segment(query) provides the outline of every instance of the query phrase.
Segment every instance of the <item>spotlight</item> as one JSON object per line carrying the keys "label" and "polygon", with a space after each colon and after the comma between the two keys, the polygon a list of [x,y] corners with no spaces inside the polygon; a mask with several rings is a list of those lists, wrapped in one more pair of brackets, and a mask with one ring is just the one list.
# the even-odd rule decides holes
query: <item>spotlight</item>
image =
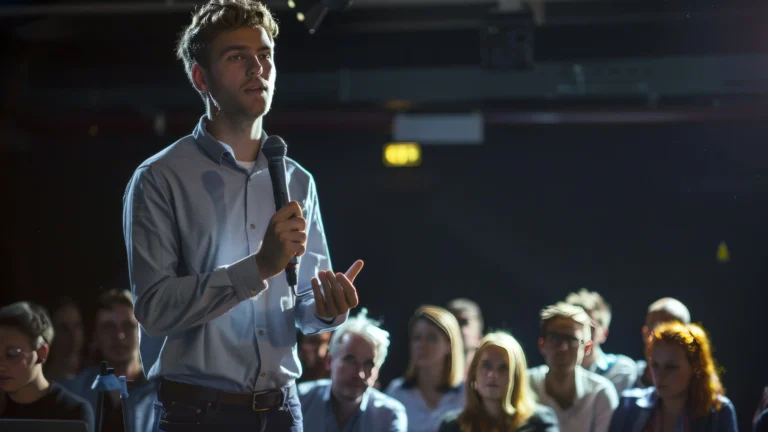
{"label": "spotlight", "polygon": [[309,30],[309,34],[315,34],[326,15],[330,12],[340,11],[349,7],[353,0],[288,0],[287,4],[289,8],[297,10],[297,20],[303,22]]}

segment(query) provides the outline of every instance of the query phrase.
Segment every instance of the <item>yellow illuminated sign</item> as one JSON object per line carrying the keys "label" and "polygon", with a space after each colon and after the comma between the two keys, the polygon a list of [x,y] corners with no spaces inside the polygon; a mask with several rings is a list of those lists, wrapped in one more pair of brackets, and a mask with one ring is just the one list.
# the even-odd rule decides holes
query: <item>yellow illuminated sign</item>
{"label": "yellow illuminated sign", "polygon": [[419,144],[414,142],[408,143],[389,143],[384,146],[383,155],[383,161],[386,167],[415,167],[421,165],[421,148]]}

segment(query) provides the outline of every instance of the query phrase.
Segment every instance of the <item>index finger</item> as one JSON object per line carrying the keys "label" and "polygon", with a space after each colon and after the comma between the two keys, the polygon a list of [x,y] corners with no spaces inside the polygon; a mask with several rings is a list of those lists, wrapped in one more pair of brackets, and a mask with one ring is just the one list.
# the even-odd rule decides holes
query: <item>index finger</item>
{"label": "index finger", "polygon": [[297,201],[290,201],[275,214],[275,217],[279,220],[284,220],[289,219],[295,216],[299,217],[303,217],[303,213],[301,207]]}

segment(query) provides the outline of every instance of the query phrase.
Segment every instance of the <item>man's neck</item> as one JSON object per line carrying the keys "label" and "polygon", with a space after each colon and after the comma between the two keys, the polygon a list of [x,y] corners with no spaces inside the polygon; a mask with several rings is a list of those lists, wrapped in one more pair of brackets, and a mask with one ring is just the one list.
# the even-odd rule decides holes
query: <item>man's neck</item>
{"label": "man's neck", "polygon": [[550,370],[545,377],[545,387],[547,394],[553,398],[563,409],[570,407],[576,400],[577,395],[576,388],[576,371],[564,372],[563,373]]}
{"label": "man's neck", "polygon": [[362,400],[362,396],[356,400],[352,400],[341,398],[337,398],[335,394],[331,390],[331,400],[332,408],[339,430],[342,430],[349,420],[351,418],[358,412]]}
{"label": "man's neck", "polygon": [[15,392],[9,393],[9,397],[14,401],[21,404],[28,404],[36,401],[43,397],[50,388],[50,384],[43,375],[42,373],[39,373],[38,377]]}
{"label": "man's neck", "polygon": [[114,368],[114,372],[115,376],[125,376],[127,380],[131,381],[139,378],[142,374],[141,366],[138,359],[134,359],[129,362],[125,363],[111,363],[110,366]]}
{"label": "man's neck", "polygon": [[598,346],[593,346],[593,347],[589,354],[584,356],[581,366],[587,369],[591,367],[593,363],[597,361],[603,354],[602,349]]}
{"label": "man's neck", "polygon": [[211,115],[209,115],[209,119],[206,126],[209,133],[218,140],[225,143],[230,146],[235,154],[236,160],[246,162],[256,161],[260,150],[262,129],[262,118],[260,117],[255,120],[238,120],[232,119],[220,112]]}

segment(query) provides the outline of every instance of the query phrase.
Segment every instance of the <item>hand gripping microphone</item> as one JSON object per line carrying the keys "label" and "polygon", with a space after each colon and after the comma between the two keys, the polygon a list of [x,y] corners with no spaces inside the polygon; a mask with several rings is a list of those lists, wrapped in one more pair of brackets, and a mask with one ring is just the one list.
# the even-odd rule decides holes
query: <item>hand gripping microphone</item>
{"label": "hand gripping microphone", "polygon": [[[285,157],[287,153],[287,146],[283,139],[278,136],[269,136],[262,145],[262,150],[268,161],[268,168],[272,185],[273,192],[276,209],[277,212],[290,201],[286,177],[286,172]],[[297,293],[297,275],[298,257],[292,257],[285,270],[287,281],[295,296],[305,295],[311,293],[311,290],[301,294]]]}

